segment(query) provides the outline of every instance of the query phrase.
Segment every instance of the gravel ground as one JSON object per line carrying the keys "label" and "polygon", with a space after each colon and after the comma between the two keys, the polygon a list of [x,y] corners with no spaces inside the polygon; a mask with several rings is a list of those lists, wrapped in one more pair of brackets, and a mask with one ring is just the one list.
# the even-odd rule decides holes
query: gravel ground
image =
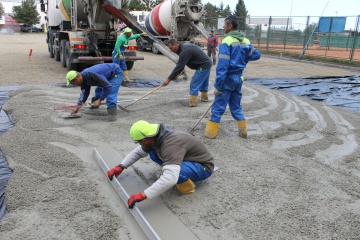
{"label": "gravel ground", "polygon": [[[235,122],[228,111],[223,116],[218,136],[215,140],[206,139],[203,134],[208,114],[196,128],[195,135],[208,147],[220,169],[209,179],[197,185],[195,194],[180,196],[175,187],[161,196],[162,200],[199,239],[358,239],[360,235],[360,147],[359,114],[244,82],[243,109],[248,121],[248,140],[237,137]],[[65,82],[66,69],[48,55],[45,34],[18,34],[0,36],[0,72],[1,86],[31,86],[13,92],[11,100],[3,106],[11,115],[16,126],[0,138],[0,147],[14,172],[5,192],[9,213],[0,223],[0,239],[145,239],[126,207],[117,197],[104,175],[91,156],[91,151],[94,147],[109,146],[124,156],[135,147],[128,134],[130,126],[136,121],[142,119],[152,122],[161,122],[185,131],[190,130],[211,103],[199,103],[199,107],[191,108],[186,106],[190,81],[174,83],[150,95],[148,99],[133,105],[130,113],[120,112],[116,122],[107,122],[106,117],[106,107],[95,110],[83,109],[81,119],[63,119],[59,117],[67,111],[53,111],[55,106],[75,104],[80,91],[74,87],[66,88],[55,85]],[[263,56],[261,60],[249,64],[245,72],[246,78],[290,78],[324,76],[346,76],[358,74],[356,70],[312,64]],[[145,52],[139,52],[146,60],[137,62],[129,74],[131,79],[165,79],[175,65],[163,56]],[[155,180],[162,170],[145,158],[132,166],[149,185]],[[147,93],[149,89],[120,87],[119,99],[134,99]],[[215,69],[211,71],[211,88],[214,81]],[[192,76],[193,71],[187,69],[188,75]],[[30,48],[33,54],[29,59]]]}

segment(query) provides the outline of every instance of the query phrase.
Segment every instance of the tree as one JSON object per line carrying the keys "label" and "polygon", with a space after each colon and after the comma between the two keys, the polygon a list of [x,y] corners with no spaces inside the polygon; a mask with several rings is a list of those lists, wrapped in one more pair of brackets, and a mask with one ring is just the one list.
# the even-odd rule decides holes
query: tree
{"label": "tree", "polygon": [[3,13],[4,15],[4,8],[1,2],[0,3],[0,18],[1,20]]}
{"label": "tree", "polygon": [[238,2],[235,9],[234,14],[235,15],[237,16],[239,20],[239,24],[238,29],[242,31],[245,31],[246,29],[246,17],[248,17],[248,10],[247,12],[245,4],[243,0],[238,0]]}
{"label": "tree", "polygon": [[13,13],[12,17],[15,21],[19,23],[23,23],[31,26],[40,22],[39,19],[39,14],[37,10],[36,9],[36,5],[34,1],[35,0],[25,0],[18,6],[14,6],[12,9],[12,13]]}
{"label": "tree", "polygon": [[163,0],[124,0],[126,1],[122,1],[122,7],[123,9],[127,9],[130,11],[136,10],[137,11],[151,11],[155,6],[160,4],[161,3],[165,1]]}
{"label": "tree", "polygon": [[139,0],[131,0],[129,3],[128,9],[131,11],[141,11],[145,10],[146,6]]}
{"label": "tree", "polygon": [[214,28],[217,26],[217,7],[214,5],[210,3],[206,3],[208,4],[205,4],[203,18],[204,25],[205,27],[209,27],[213,29]]}

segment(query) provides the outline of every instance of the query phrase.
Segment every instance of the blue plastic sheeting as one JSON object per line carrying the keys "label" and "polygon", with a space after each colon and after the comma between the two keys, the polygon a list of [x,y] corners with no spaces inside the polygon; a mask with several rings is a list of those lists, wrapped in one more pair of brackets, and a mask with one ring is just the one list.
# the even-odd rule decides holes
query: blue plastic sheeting
{"label": "blue plastic sheeting", "polygon": [[[9,168],[8,163],[5,157],[1,151],[0,152],[0,221],[7,213],[6,203],[5,196],[5,192],[7,184],[12,175],[12,170]],[[3,104],[10,98],[9,96],[10,92],[14,90],[20,88],[18,87],[1,87],[0,90],[0,136],[4,134],[6,132],[13,128],[13,125],[10,117],[2,108]]]}
{"label": "blue plastic sheeting", "polygon": [[5,190],[8,182],[12,175],[12,170],[9,168],[7,160],[6,160],[4,155],[0,151],[0,221],[8,212],[6,206],[5,194]]}
{"label": "blue plastic sheeting", "polygon": [[345,27],[346,23],[346,17],[321,17],[319,21],[318,28],[318,32],[333,32],[335,33],[344,32]]}
{"label": "blue plastic sheeting", "polygon": [[353,75],[355,76],[335,77],[311,78],[287,79],[282,78],[280,79],[247,79],[246,82],[258,85],[262,85],[272,89],[276,89],[290,94],[296,96],[301,96],[322,102],[329,105],[341,107],[356,112],[360,112],[360,75]]}

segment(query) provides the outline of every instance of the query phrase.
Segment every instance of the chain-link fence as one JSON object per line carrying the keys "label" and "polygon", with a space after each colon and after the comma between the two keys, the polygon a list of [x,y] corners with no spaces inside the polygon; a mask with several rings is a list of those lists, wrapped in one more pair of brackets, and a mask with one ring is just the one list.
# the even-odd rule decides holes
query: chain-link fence
{"label": "chain-link fence", "polygon": [[[254,47],[264,51],[277,52],[279,55],[286,52],[290,53],[299,54],[299,57],[306,55],[311,56],[316,56],[341,59],[353,61],[360,61],[360,38],[359,34],[360,22],[360,14],[359,16],[331,17],[293,17],[250,17],[246,19],[247,26],[244,32],[246,37],[250,40]],[[214,29],[216,34],[219,36],[219,42],[223,36],[223,19],[206,18],[204,15],[202,22],[208,31]],[[341,19],[343,24],[340,31],[334,32],[332,28],[335,25],[330,22],[328,31],[319,31],[319,20],[328,18],[330,21]]]}

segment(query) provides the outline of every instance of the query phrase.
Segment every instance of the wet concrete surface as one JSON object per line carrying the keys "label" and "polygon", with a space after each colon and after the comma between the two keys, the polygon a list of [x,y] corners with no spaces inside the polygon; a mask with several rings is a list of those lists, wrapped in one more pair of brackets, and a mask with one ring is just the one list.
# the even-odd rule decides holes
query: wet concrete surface
{"label": "wet concrete surface", "polygon": [[[330,76],[326,77],[286,79],[287,78],[277,78],[246,79],[246,82],[258,85],[262,85],[268,88],[285,92],[295,96],[307,97],[313,100],[324,102],[325,104],[342,107],[360,113],[360,75],[350,76],[334,77]],[[8,181],[12,175],[12,171],[9,167],[5,158],[0,150],[0,220],[7,214],[5,199],[5,189]],[[21,87],[19,86],[12,86],[10,87],[0,87],[0,135],[10,130],[13,126],[11,119],[5,111],[1,109],[2,105],[9,99],[10,92]],[[122,87],[137,88],[154,88],[160,86],[165,79],[132,79],[132,81],[128,83],[123,83]],[[171,84],[176,84],[181,81],[186,81],[186,79],[180,78],[170,83]],[[68,87],[63,83],[51,84],[51,86]]]}
{"label": "wet concrete surface", "polygon": [[360,75],[352,75],[354,76],[332,77],[333,76],[325,77],[290,79],[281,78],[273,79],[246,79],[246,82],[258,85],[262,85],[271,89],[274,89],[288,93],[295,96],[300,96],[309,98],[313,100],[319,101],[329,105],[342,107],[343,108],[357,112],[360,112]]}

